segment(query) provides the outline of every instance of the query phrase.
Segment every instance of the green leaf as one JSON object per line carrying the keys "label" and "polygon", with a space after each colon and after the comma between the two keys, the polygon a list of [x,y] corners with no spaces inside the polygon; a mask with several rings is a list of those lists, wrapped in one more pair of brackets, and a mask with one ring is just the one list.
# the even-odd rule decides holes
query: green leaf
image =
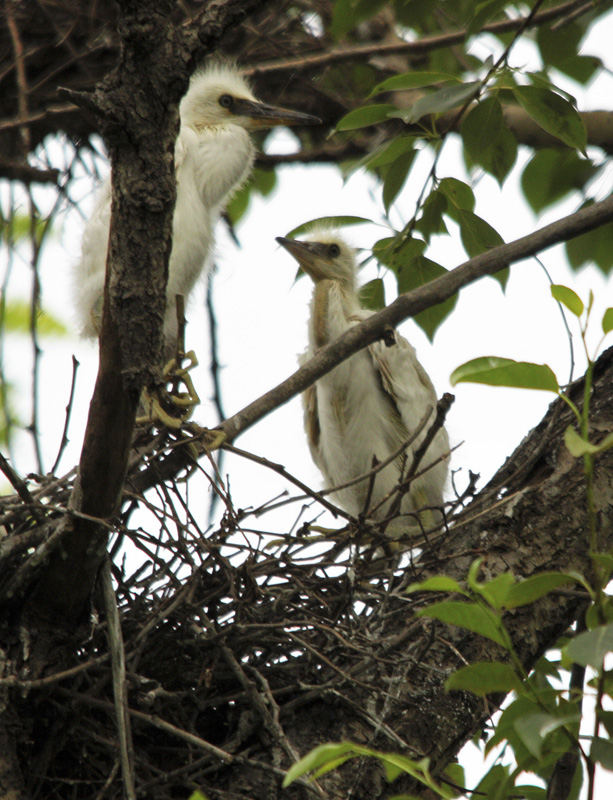
{"label": "green leaf", "polygon": [[595,737],[592,741],[592,745],[590,751],[590,756],[592,760],[600,764],[607,770],[613,770],[613,744],[610,740],[599,737]]}
{"label": "green leaf", "polygon": [[336,126],[336,131],[346,131],[353,130],[377,124],[389,120],[392,113],[397,112],[396,106],[389,104],[375,104],[358,108],[351,111],[339,120]]}
{"label": "green leaf", "polygon": [[[7,303],[4,310],[3,325],[5,331],[11,333],[26,334],[30,334],[31,316],[31,307],[29,303],[21,300],[15,300]],[[36,316],[36,324],[38,333],[43,336],[67,336],[68,330],[62,322],[45,311],[39,310]]]}
{"label": "green leaf", "polygon": [[587,454],[595,454],[603,452],[613,447],[613,432],[606,435],[604,439],[598,444],[594,444],[584,439],[572,426],[568,426],[564,435],[565,444],[570,453],[575,457],[581,457]]}
{"label": "green leaf", "polygon": [[566,652],[574,662],[582,666],[591,666],[597,670],[601,670],[605,656],[613,649],[613,622],[579,634],[572,639],[566,647]]}
{"label": "green leaf", "polygon": [[544,743],[547,736],[556,730],[570,723],[576,723],[580,718],[580,713],[576,713],[563,716],[557,716],[544,713],[538,713],[521,717],[515,721],[514,726],[516,731],[529,752],[536,758],[540,760]]}
{"label": "green leaf", "polygon": [[493,138],[489,148],[484,149],[480,156],[476,161],[485,171],[493,175],[501,186],[516,162],[518,149],[517,141],[513,135],[506,127],[502,127],[495,138]]}
{"label": "green leaf", "polygon": [[548,365],[540,365],[527,362],[521,362],[494,356],[477,358],[465,363],[454,370],[450,378],[452,385],[462,382],[473,382],[487,385],[549,391],[558,393],[559,386],[555,375]]}
{"label": "green leaf", "polygon": [[[610,244],[613,239],[613,223],[608,223],[593,230],[569,240],[565,243],[566,253],[571,266],[574,270],[578,270],[585,264],[594,262],[606,277],[613,271],[613,249]],[[593,204],[591,200],[582,205],[582,208]]]}
{"label": "green leaf", "polygon": [[249,205],[251,196],[251,186],[248,182],[237,191],[226,206],[225,210],[233,226],[236,225],[244,215]]}
{"label": "green leaf", "polygon": [[586,139],[586,133],[584,124],[576,109],[565,99],[558,94],[550,90],[535,86],[517,86],[513,91],[517,100],[532,119],[542,128],[569,146],[585,153]]}
{"label": "green leaf", "polygon": [[488,21],[492,19],[500,13],[508,3],[508,0],[487,0],[477,5],[473,16],[469,22],[467,32],[469,36],[479,31]]}
{"label": "green leaf", "polygon": [[472,108],[462,122],[460,130],[464,144],[464,149],[472,163],[477,164],[492,175],[501,185],[509,173],[517,157],[517,142],[514,136],[504,125],[501,105],[496,97],[491,96],[486,98]]}
{"label": "green leaf", "polygon": [[507,648],[508,646],[501,623],[492,612],[475,603],[450,601],[445,601],[430,606],[417,612],[415,616],[433,618],[451,625],[458,626],[479,634]]}
{"label": "green leaf", "polygon": [[594,74],[601,62],[597,57],[586,55],[579,55],[582,40],[586,30],[585,26],[575,23],[557,27],[544,25],[537,28],[537,42],[542,55],[543,61],[548,67],[554,67],[575,80],[583,84],[587,83]]}
{"label": "green leaf", "polygon": [[510,590],[515,583],[514,576],[509,572],[505,572],[486,582],[473,584],[473,590],[483,597],[492,608],[499,610],[506,606],[506,600]]}
{"label": "green leaf", "polygon": [[488,223],[470,210],[458,209],[457,221],[460,226],[461,237],[463,245],[469,257],[471,258],[499,245],[504,244],[504,241],[498,232]]}
{"label": "green leaf", "polygon": [[480,158],[484,150],[489,149],[493,140],[504,126],[502,108],[497,98],[493,96],[489,96],[478,103],[471,109],[462,121],[460,129],[464,146],[475,163],[480,163]]}
{"label": "green leaf", "polygon": [[353,29],[361,22],[372,17],[386,4],[387,0],[337,0],[333,8],[332,18],[329,30],[331,35],[336,39],[340,38]]}
{"label": "green leaf", "polygon": [[557,150],[550,148],[545,148],[536,152],[523,170],[521,181],[522,190],[534,212],[538,213],[574,191],[583,191],[587,183],[591,180],[600,172],[602,168],[593,164],[589,159],[581,158],[575,150]]}
{"label": "green leaf", "polygon": [[435,190],[430,193],[423,206],[421,216],[416,223],[415,227],[425,238],[429,242],[432,235],[436,234],[447,233],[447,228],[443,219],[443,215],[447,210],[448,202],[446,197],[438,190]]}
{"label": "green leaf", "polygon": [[209,800],[208,796],[204,794],[201,790],[199,790],[199,789],[195,791],[190,795],[189,800]]}
{"label": "green leaf", "polygon": [[447,86],[422,97],[418,100],[408,109],[400,109],[389,115],[401,118],[408,124],[416,123],[424,116],[435,113],[441,113],[463,105],[468,100],[476,96],[481,84],[477,81]]}
{"label": "green leaf", "polygon": [[448,81],[459,83],[459,79],[451,74],[436,72],[411,72],[407,73],[395,75],[376,85],[372,91],[368,99],[383,92],[392,91],[397,91],[418,88]]}
{"label": "green leaf", "polygon": [[417,154],[417,150],[411,150],[398,158],[386,168],[383,190],[383,200],[385,209],[387,214],[404,185],[414,160]]}
{"label": "green leaf", "polygon": [[598,718],[604,726],[609,736],[613,736],[613,711],[607,711],[603,709],[597,709],[596,713]]}
{"label": "green leaf", "polygon": [[506,608],[515,608],[532,603],[544,596],[557,587],[575,582],[571,576],[555,572],[544,572],[521,581],[517,583],[509,590],[505,603]]}
{"label": "green leaf", "polygon": [[451,578],[446,576],[434,576],[421,582],[410,584],[406,591],[408,593],[420,591],[430,591],[457,592],[462,594],[466,594],[458,582]]}
{"label": "green leaf", "polygon": [[362,286],[359,291],[359,295],[361,303],[365,308],[377,311],[385,307],[385,292],[383,280],[380,278],[375,278]]}
{"label": "green leaf", "polygon": [[519,691],[521,687],[521,681],[516,674],[513,668],[509,665],[497,662],[479,662],[460,668],[444,682],[446,691],[455,690],[462,690],[469,691],[479,696],[484,696],[495,693],[507,693],[511,691]]}
{"label": "green leaf", "polygon": [[401,156],[413,150],[413,146],[415,141],[414,137],[399,137],[394,139],[377,149],[371,154],[361,161],[361,165],[371,169],[376,169],[392,163]]}
{"label": "green leaf", "polygon": [[343,742],[341,743],[331,743],[321,745],[315,748],[293,765],[288,771],[282,784],[284,788],[288,786],[299,777],[311,772],[317,772],[317,774],[323,774],[321,770],[329,771],[355,755],[354,748],[350,742]]}
{"label": "green leaf", "polygon": [[286,234],[286,238],[293,238],[304,233],[307,233],[316,228],[322,227],[329,228],[338,228],[373,222],[370,219],[357,216],[344,215],[339,216],[331,216],[316,218],[300,225],[290,231]]}
{"label": "green leaf", "polygon": [[[406,263],[398,266],[396,271],[398,280],[398,292],[402,294],[423,285],[448,272],[445,268],[422,255],[416,255]],[[446,300],[415,315],[413,319],[426,334],[431,342],[436,331],[453,310],[457,302],[458,296],[457,294]]]}
{"label": "green leaf", "polygon": [[473,211],[475,204],[475,197],[471,187],[465,183],[455,178],[446,178],[441,180],[438,186],[438,191],[442,193],[450,202],[449,212],[454,219],[456,219],[453,213],[453,209]]}
{"label": "green leaf", "polygon": [[251,176],[250,181],[258,193],[263,196],[269,196],[277,185],[277,172],[273,169],[269,169],[255,168]]}
{"label": "green leaf", "polygon": [[607,334],[613,330],[613,307],[609,307],[605,312],[603,316],[602,323],[602,327],[604,334]]}
{"label": "green leaf", "polygon": [[584,304],[577,294],[570,288],[562,285],[552,284],[550,287],[551,293],[554,299],[566,306],[575,316],[579,317],[583,314],[584,308]]}

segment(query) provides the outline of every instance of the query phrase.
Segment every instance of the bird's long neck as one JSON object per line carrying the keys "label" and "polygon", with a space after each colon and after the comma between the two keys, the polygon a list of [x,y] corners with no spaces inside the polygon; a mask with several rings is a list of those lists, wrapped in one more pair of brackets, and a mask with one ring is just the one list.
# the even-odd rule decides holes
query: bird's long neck
{"label": "bird's long neck", "polygon": [[313,298],[311,310],[310,331],[311,345],[317,349],[322,347],[339,337],[349,326],[349,318],[360,308],[357,293],[353,287],[345,286],[334,280],[321,280],[316,283]]}

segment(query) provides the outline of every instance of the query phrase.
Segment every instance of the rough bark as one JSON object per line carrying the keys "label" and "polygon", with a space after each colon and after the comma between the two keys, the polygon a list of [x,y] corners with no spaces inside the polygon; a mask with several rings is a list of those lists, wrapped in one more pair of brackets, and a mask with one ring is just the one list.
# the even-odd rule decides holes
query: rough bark
{"label": "rough bark", "polygon": [[100,366],[91,405],[77,477],[69,508],[91,518],[67,517],[62,524],[61,545],[54,550],[29,604],[29,612],[54,624],[73,625],[83,617],[97,571],[107,548],[108,528],[104,521],[118,513],[133,436],[135,415],[143,386],[154,384],[159,368],[168,265],[171,246],[172,216],[176,194],[173,152],[178,126],[178,103],[185,90],[193,62],[213,47],[226,30],[259,5],[263,0],[222,0],[195,17],[193,24],[179,30],[173,22],[169,0],[122,0],[118,24],[121,46],[119,63],[92,96],[73,97],[98,115],[112,163],[112,208],[104,308],[100,338]]}

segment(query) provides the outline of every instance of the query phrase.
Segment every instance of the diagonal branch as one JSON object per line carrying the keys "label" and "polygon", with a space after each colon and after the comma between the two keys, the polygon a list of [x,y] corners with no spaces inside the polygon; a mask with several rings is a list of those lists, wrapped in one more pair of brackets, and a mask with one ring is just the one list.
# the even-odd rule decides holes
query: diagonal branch
{"label": "diagonal branch", "polygon": [[[276,409],[304,390],[329,371],[356,352],[383,337],[386,328],[395,327],[408,318],[447,299],[479,278],[494,274],[509,265],[528,258],[554,245],[599,227],[613,220],[613,195],[605,200],[580,210],[515,241],[501,245],[471,259],[440,277],[418,288],[400,296],[389,306],[347,332],[337,340],[324,348],[286,380],[223,422],[219,427],[230,442]],[[171,455],[166,454],[162,463],[155,462],[149,467],[131,478],[131,486],[137,491],[144,491],[163,480],[173,477],[192,463],[192,451],[178,447]],[[198,436],[189,442],[199,447],[201,453],[206,452],[206,436]]]}

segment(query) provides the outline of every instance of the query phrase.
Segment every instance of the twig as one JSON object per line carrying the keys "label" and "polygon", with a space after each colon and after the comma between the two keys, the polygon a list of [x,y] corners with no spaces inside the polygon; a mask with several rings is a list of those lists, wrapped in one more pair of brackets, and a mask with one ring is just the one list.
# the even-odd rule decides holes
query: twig
{"label": "twig", "polygon": [[[207,315],[210,343],[210,366],[209,370],[213,386],[213,403],[217,413],[219,423],[225,419],[220,378],[220,366],[218,358],[218,350],[217,321],[215,313],[213,298],[214,277],[218,266],[214,264],[207,281],[206,298]],[[208,516],[209,524],[211,524],[219,498],[218,492],[213,492],[210,503]],[[223,471],[224,451],[220,449],[215,474],[215,480],[216,486],[218,481],[218,475]]]}
{"label": "twig", "polygon": [[[326,500],[322,495],[337,490],[327,490],[321,493],[314,490],[292,475],[288,472],[283,465],[272,462],[265,458],[243,450],[229,444],[223,444],[223,449],[259,464],[275,472],[302,490],[306,496],[313,498],[328,510],[336,517],[341,516],[349,521],[353,519],[352,516],[335,505]],[[358,480],[363,480],[361,476]]]}
{"label": "twig", "polygon": [[24,52],[19,30],[15,19],[14,12],[18,5],[18,0],[8,0],[6,7],[6,16],[7,26],[9,30],[15,57],[15,62],[18,90],[19,88],[18,103],[21,136],[24,153],[30,152],[31,148],[31,140],[29,127],[24,123],[28,115],[28,86],[26,74]]}
{"label": "twig", "polygon": [[134,777],[134,751],[130,723],[125,664],[125,653],[117,602],[111,579],[110,560],[106,558],[100,571],[101,586],[107,624],[107,635],[111,659],[114,700],[119,741],[120,757],[124,790],[127,800],[136,800],[136,793]]}
{"label": "twig", "polygon": [[55,461],[51,469],[51,473],[55,474],[64,451],[69,441],[67,434],[70,422],[74,399],[77,372],[80,365],[74,354],[72,360],[73,367],[69,399],[66,408],[66,414],[65,421],[58,453]]}
{"label": "twig", "polygon": [[[4,456],[0,452],[0,469],[18,494],[23,503],[33,507],[35,506],[35,501],[31,495],[26,483],[15,471]],[[39,522],[43,520],[34,509],[33,512]]]}

